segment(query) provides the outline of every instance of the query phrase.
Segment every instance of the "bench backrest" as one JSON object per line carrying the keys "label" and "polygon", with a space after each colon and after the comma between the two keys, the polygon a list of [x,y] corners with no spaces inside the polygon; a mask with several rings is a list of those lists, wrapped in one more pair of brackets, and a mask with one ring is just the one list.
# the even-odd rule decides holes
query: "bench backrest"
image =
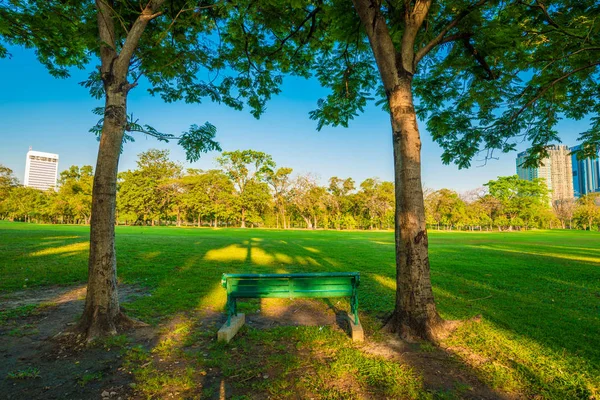
{"label": "bench backrest", "polygon": [[223,274],[222,285],[226,288],[228,296],[234,298],[316,298],[349,297],[355,295],[360,279],[358,272],[333,272],[331,273],[306,273],[284,274]]}

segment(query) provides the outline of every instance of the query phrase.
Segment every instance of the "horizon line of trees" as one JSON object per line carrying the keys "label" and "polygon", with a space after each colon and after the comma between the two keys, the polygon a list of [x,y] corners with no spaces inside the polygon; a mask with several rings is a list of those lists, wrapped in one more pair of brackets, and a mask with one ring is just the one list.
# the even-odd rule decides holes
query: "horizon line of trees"
{"label": "horizon line of trees", "polygon": [[[224,151],[217,161],[220,168],[202,170],[190,168],[184,171],[182,164],[169,160],[169,150],[152,149],[139,155],[136,169],[119,173],[116,223],[128,225],[187,225],[221,227],[255,227],[323,229],[392,229],[394,225],[394,183],[369,177],[357,186],[352,178],[330,177],[326,186],[320,185],[314,174],[292,175],[292,168],[277,167],[269,154],[252,150]],[[439,190],[424,189],[427,226],[431,229],[446,230],[517,230],[537,228],[550,229],[600,229],[600,193],[590,194],[577,199],[568,199],[550,202],[550,193],[543,179],[522,180],[515,175],[491,180],[482,187],[463,193],[444,188]],[[0,219],[25,222],[89,224],[91,213],[93,170],[91,166],[73,166],[60,173],[57,190],[42,191],[34,188],[21,186],[10,169],[0,165]]]}

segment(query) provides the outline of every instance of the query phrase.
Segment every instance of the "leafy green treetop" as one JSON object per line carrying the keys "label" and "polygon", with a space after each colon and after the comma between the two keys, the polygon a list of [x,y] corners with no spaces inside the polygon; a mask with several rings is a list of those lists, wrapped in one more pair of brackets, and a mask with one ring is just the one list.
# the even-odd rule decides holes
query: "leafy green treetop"
{"label": "leafy green treetop", "polygon": [[[270,155],[259,151],[249,150],[236,150],[238,151],[223,152],[221,157],[218,158],[217,161],[233,182],[237,191],[240,211],[241,225],[242,229],[246,227],[246,213],[251,205],[255,204],[256,185],[264,180],[272,174],[272,169],[275,168],[275,164]],[[247,188],[253,184],[252,192],[248,192]]]}

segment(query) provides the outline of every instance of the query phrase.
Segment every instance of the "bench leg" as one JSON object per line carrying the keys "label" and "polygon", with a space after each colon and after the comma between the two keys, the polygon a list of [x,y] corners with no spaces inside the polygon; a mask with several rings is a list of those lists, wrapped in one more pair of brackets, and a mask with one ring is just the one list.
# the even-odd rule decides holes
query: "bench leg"
{"label": "bench leg", "polygon": [[229,342],[235,335],[244,324],[245,322],[245,314],[241,313],[236,314],[238,315],[229,316],[228,320],[219,330],[217,336],[218,341],[222,341]]}
{"label": "bench leg", "polygon": [[226,323],[228,327],[229,325],[230,327],[231,320],[233,316],[237,315],[237,299],[232,297],[228,296],[226,306],[226,310],[228,318]]}
{"label": "bench leg", "polygon": [[363,328],[359,320],[356,324],[357,317],[351,314],[347,313],[345,315],[350,329],[350,333],[351,337],[354,342],[360,342],[364,341],[364,333]]}

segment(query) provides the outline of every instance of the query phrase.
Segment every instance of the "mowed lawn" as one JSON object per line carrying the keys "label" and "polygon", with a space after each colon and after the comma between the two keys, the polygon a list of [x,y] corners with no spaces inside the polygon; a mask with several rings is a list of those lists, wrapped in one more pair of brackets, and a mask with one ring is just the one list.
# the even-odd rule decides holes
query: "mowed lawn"
{"label": "mowed lawn", "polygon": [[[527,397],[598,399],[600,387],[600,233],[556,230],[505,233],[429,232],[432,282],[439,310],[444,318],[465,320],[481,315],[480,321],[469,320],[441,345],[492,388]],[[372,336],[393,308],[395,285],[393,232],[288,231],[249,229],[213,229],[154,227],[117,227],[118,276],[120,282],[148,287],[150,294],[124,305],[129,313],[149,323],[158,324],[179,312],[204,309],[223,310],[226,295],[220,284],[221,273],[250,272],[264,273],[285,272],[359,271],[361,275],[359,294],[360,309],[368,336]],[[0,221],[0,293],[50,285],[67,285],[86,282],[89,227],[34,225]]]}

